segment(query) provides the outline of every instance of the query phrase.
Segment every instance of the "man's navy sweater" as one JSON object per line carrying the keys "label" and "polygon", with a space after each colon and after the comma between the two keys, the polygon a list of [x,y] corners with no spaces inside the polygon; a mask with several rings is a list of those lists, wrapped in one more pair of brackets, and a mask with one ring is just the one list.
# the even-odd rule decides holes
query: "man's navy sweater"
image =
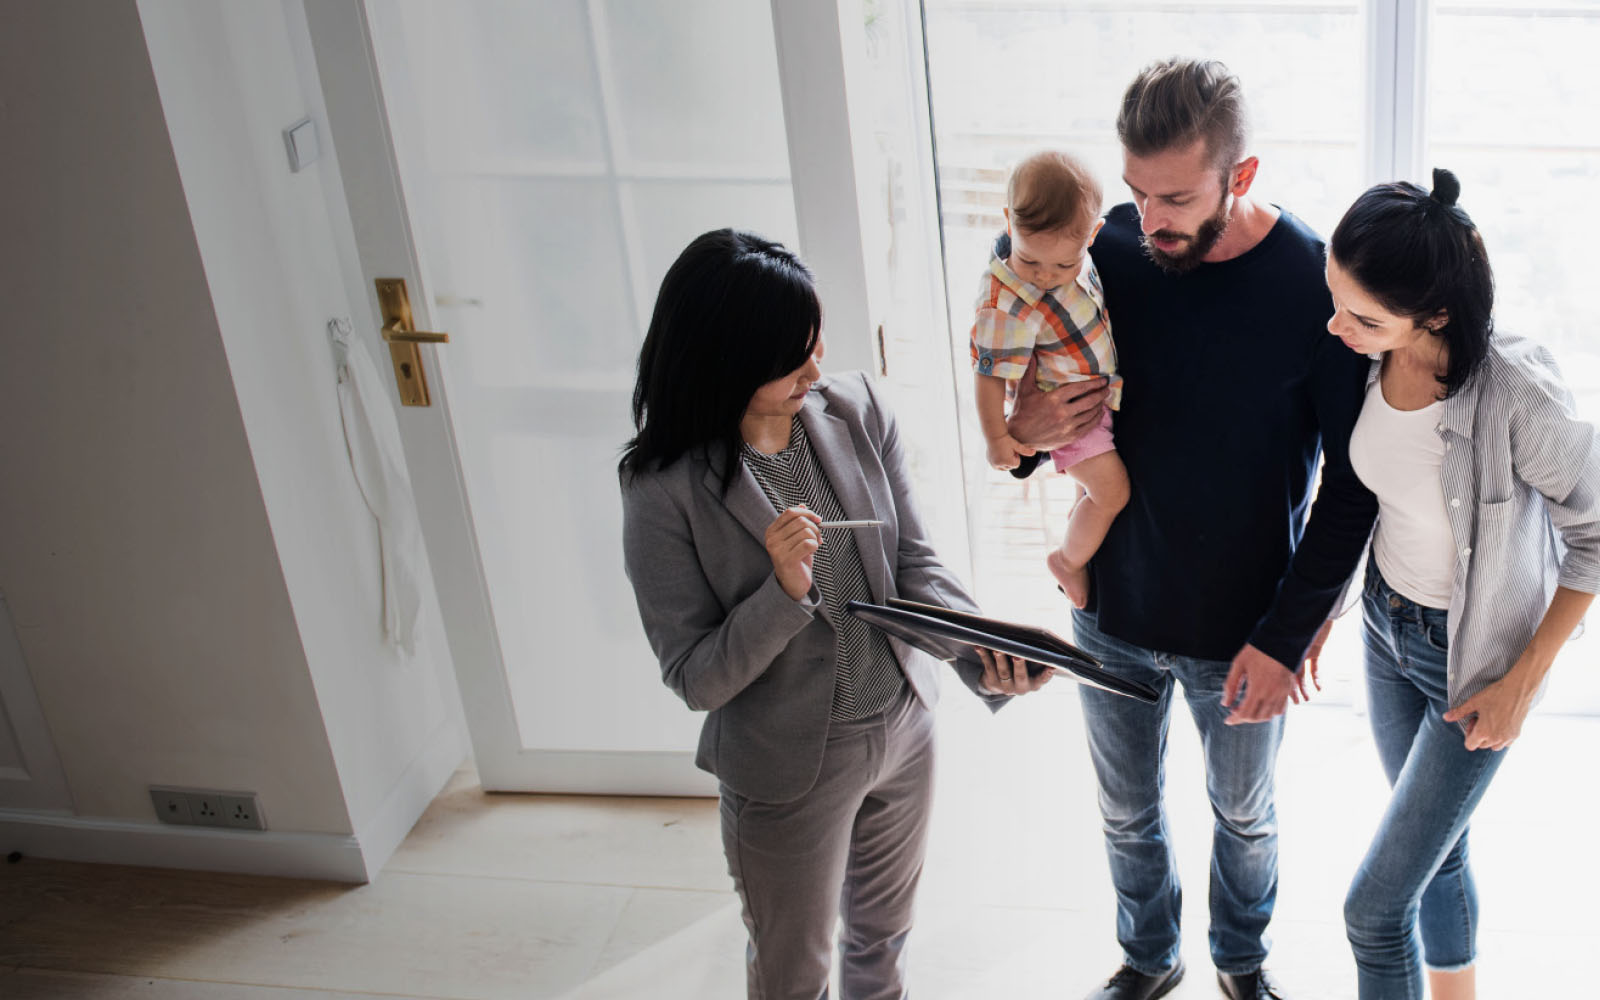
{"label": "man's navy sweater", "polygon": [[[1229,661],[1247,641],[1293,670],[1358,562],[1377,512],[1376,498],[1357,479],[1348,460],[1348,441],[1362,405],[1368,362],[1326,331],[1333,304],[1323,279],[1324,245],[1314,232],[1286,210],[1261,242],[1237,258],[1174,275],[1154,265],[1141,246],[1138,214],[1130,203],[1113,208],[1091,251],[1102,280],[1125,389],[1114,421],[1115,444],[1130,473],[1132,495],[1091,564],[1091,608],[1105,633],[1151,650]],[[1320,450],[1325,458],[1320,489],[1310,503]]]}

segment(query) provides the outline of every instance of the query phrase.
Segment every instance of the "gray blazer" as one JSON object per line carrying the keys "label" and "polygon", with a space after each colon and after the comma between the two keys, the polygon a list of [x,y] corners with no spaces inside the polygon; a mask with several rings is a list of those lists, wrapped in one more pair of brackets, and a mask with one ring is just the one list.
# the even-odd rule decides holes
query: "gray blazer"
{"label": "gray blazer", "polygon": [[[695,762],[741,796],[774,804],[795,800],[813,787],[823,756],[836,673],[835,633],[820,608],[817,588],[800,603],[788,598],[776,579],[763,537],[778,514],[742,462],[726,497],[721,493],[720,464],[692,452],[664,469],[623,478],[625,569],[634,589],[644,629],[660,664],[664,682],[694,710],[708,711]],[[906,458],[892,417],[864,372],[850,372],[823,378],[807,398],[799,417],[847,517],[883,519],[881,528],[854,530],[874,601],[897,597],[964,610],[978,610],[960,581],[937,559],[911,498]],[[918,698],[931,708],[937,697],[937,661],[893,638],[890,645]],[[982,694],[975,665],[957,663],[962,679],[996,709],[1006,698]]]}

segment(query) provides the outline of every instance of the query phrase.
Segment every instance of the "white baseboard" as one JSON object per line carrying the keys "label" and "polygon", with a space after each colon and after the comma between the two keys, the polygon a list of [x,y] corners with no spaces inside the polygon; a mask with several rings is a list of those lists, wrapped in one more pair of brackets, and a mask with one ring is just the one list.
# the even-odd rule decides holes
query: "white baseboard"
{"label": "white baseboard", "polygon": [[442,726],[412,761],[373,816],[360,826],[359,834],[246,831],[79,817],[60,810],[0,809],[0,855],[19,852],[26,856],[83,862],[210,871],[360,883],[371,881],[466,756],[465,737],[454,723]]}
{"label": "white baseboard", "polygon": [[501,772],[480,759],[477,763],[483,786],[487,791],[642,796],[716,797],[718,787],[716,778],[695,766],[693,752],[591,751],[526,750]]}
{"label": "white baseboard", "polygon": [[468,756],[467,742],[457,717],[453,715],[436,729],[424,747],[416,755],[372,815],[356,824],[368,881],[374,878],[418,821],[433,800]]}
{"label": "white baseboard", "polygon": [[20,852],[27,856],[96,863],[201,870],[362,883],[369,880],[360,843],[351,835],[231,830],[75,817],[68,814],[7,809],[0,811],[0,853]]}

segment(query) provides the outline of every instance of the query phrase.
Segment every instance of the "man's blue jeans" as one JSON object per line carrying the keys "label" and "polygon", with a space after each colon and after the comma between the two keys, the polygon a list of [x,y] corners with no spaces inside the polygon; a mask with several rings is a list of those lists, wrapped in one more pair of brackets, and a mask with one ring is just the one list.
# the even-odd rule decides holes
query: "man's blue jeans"
{"label": "man's blue jeans", "polygon": [[1346,898],[1345,921],[1358,968],[1359,995],[1364,1000],[1420,1000],[1424,995],[1421,955],[1433,969],[1456,970],[1474,963],[1478,900],[1466,852],[1469,819],[1505,756],[1503,751],[1465,749],[1463,729],[1441,718],[1447,708],[1447,611],[1420,606],[1391,589],[1370,564],[1362,606],[1370,720],[1382,765],[1393,789],[1391,800]]}
{"label": "man's blue jeans", "polygon": [[1074,613],[1075,643],[1103,662],[1109,671],[1150,684],[1162,693],[1153,705],[1083,685],[1080,689],[1091,753],[1096,772],[1111,874],[1118,898],[1117,936],[1127,965],[1152,976],[1174,965],[1179,955],[1181,888],[1163,805],[1167,737],[1174,682],[1180,683],[1204,746],[1208,796],[1215,816],[1210,883],[1210,951],[1218,971],[1238,975],[1259,969],[1269,949],[1265,933],[1277,892],[1277,827],[1274,806],[1274,769],[1283,730],[1282,716],[1263,724],[1224,725],[1229,710],[1220,703],[1230,663],[1155,652],[1100,633],[1094,615],[1081,611]]}

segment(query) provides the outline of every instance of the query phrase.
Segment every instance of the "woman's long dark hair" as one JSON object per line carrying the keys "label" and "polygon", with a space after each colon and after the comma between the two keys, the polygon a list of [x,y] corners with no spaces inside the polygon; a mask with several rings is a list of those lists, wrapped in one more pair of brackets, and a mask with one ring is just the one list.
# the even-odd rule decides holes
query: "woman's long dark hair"
{"label": "woman's long dark hair", "polygon": [[636,434],[624,448],[618,473],[630,478],[642,471],[664,469],[692,450],[724,459],[719,470],[724,494],[731,484],[741,441],[740,422],[756,389],[801,367],[814,349],[821,326],[821,309],[810,270],[783,245],[740,230],[722,229],[700,235],[680,254],[663,279],[639,359],[631,410]]}
{"label": "woman's long dark hair", "polygon": [[1444,311],[1448,321],[1433,334],[1444,337],[1449,353],[1447,372],[1438,378],[1448,398],[1470,379],[1485,358],[1493,331],[1494,283],[1482,236],[1465,211],[1457,205],[1461,185],[1453,173],[1438,167],[1433,172],[1434,190],[1430,193],[1409,182],[1376,185],[1362,194],[1341,219],[1330,240],[1329,254],[1369,294],[1390,311],[1420,324]]}

